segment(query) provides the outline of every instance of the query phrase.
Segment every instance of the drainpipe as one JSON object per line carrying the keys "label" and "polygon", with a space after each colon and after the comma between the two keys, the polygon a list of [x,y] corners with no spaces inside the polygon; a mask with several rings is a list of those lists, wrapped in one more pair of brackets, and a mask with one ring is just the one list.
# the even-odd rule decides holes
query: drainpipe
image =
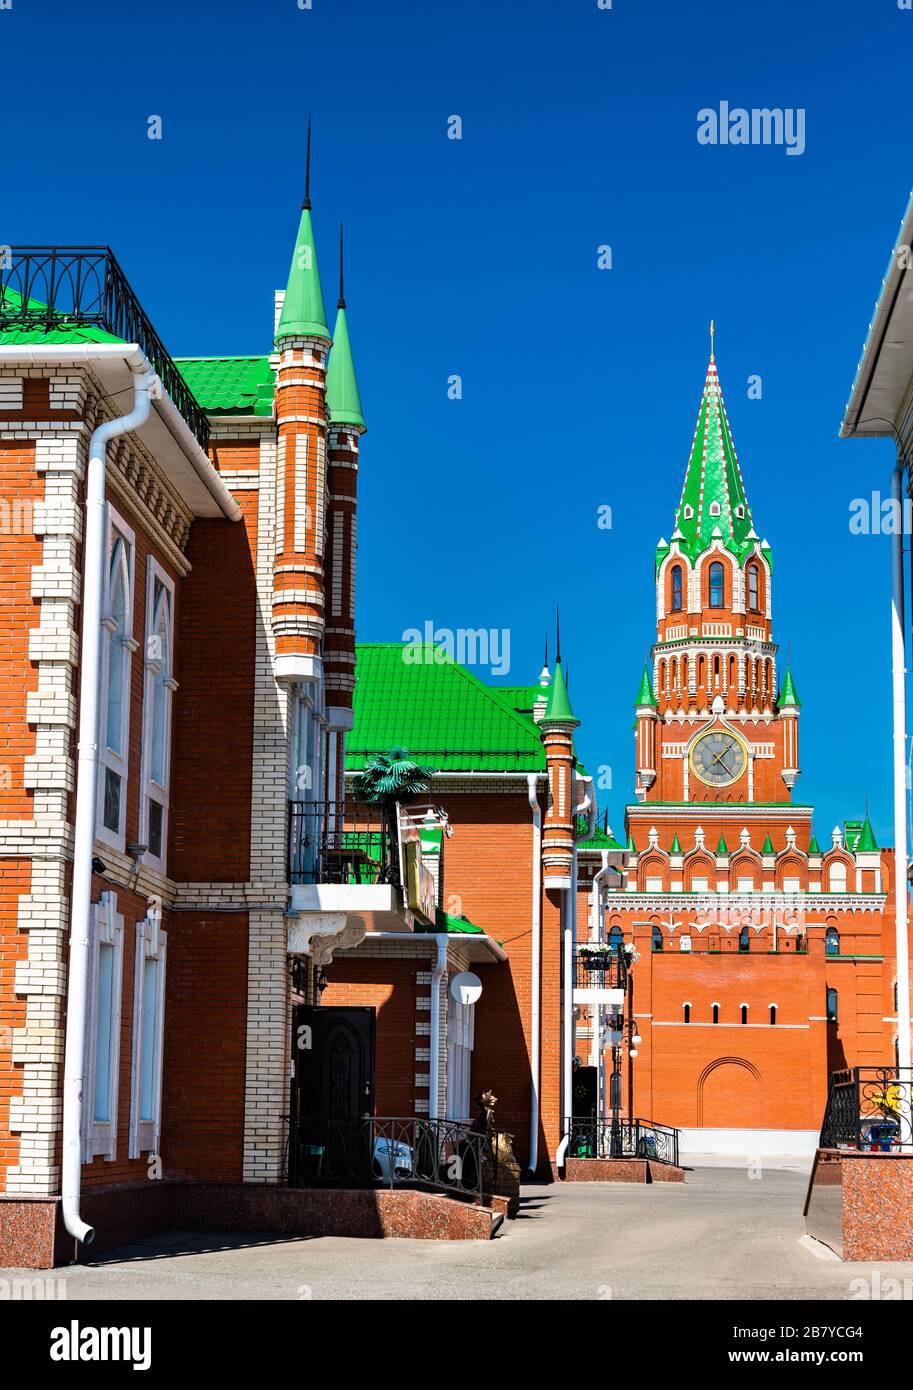
{"label": "drainpipe", "polygon": [[[571,867],[571,887],[563,891],[564,906],[563,919],[563,974],[564,994],[563,1025],[563,1073],[562,1100],[565,1113],[562,1117],[562,1125],[571,1118],[572,1104],[574,1042],[573,997],[574,975],[574,953],[577,935],[578,842],[575,828]],[[580,778],[572,772],[571,789],[574,814],[587,813],[587,832],[579,838],[583,841],[591,839],[595,829],[595,801],[591,782],[589,791],[578,806],[576,802],[575,787]],[[563,1142],[559,1147],[562,1163],[567,1144]],[[563,1141],[567,1141],[570,1135],[563,1131]]]}
{"label": "drainpipe", "polygon": [[[602,937],[601,891],[609,866],[609,851],[604,848],[601,852],[601,867],[594,876],[592,888],[590,939],[593,944],[598,944]],[[603,1084],[603,1050],[601,1044],[602,1010],[599,1003],[594,1003],[591,1007],[591,1065],[597,1069],[597,1107],[601,1111]]]}
{"label": "drainpipe", "polygon": [[436,952],[431,975],[429,1098],[429,1120],[438,1119],[439,1089],[440,1001],[440,984],[447,965],[448,936],[442,932],[434,935]]}
{"label": "drainpipe", "polygon": [[87,471],[81,638],[76,811],[75,816],[63,1098],[62,1207],[65,1229],[81,1243],[90,1244],[96,1232],[80,1218],[82,1104],[88,976],[88,943],[91,908],[91,880],[97,792],[99,689],[101,676],[105,522],[106,514],[105,481],[106,448],[110,439],[132,431],[144,423],[150,413],[155,373],[134,370],[134,404],[131,413],[100,425],[91,436]]}
{"label": "drainpipe", "polygon": [[[908,855],[906,817],[906,713],[905,668],[903,541],[903,527],[898,527],[892,535],[892,668],[893,718],[893,783],[895,858],[895,949],[897,968],[898,1063],[901,1070],[900,1079],[910,1080],[911,1042],[909,951],[907,912],[908,893],[907,876]],[[892,476],[892,497],[897,501],[899,514],[903,516],[904,464],[898,440],[897,464]],[[904,1087],[902,1094],[909,1125],[911,1102],[909,1087]]]}
{"label": "drainpipe", "polygon": [[527,778],[529,804],[532,812],[533,832],[532,883],[531,999],[531,1086],[529,1170],[534,1175],[538,1165],[539,1107],[541,1033],[541,927],[542,893],[541,840],[541,809],[538,798],[538,774],[529,774]]}

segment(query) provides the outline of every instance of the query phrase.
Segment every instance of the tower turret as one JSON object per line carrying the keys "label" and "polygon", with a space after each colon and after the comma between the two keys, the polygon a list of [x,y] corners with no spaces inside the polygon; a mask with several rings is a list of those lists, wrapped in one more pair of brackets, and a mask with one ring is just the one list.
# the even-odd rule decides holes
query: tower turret
{"label": "tower turret", "polygon": [[322,646],[325,624],[324,606],[326,511],[326,368],[331,339],[327,325],[311,216],[310,183],[310,126],[309,122],[304,195],[296,242],[276,332],[277,506],[272,618],[276,649],[275,666],[277,678],[291,683],[319,681],[322,674]]}
{"label": "tower turret", "polygon": [[548,772],[549,792],[542,843],[543,852],[544,882],[546,889],[566,889],[572,887],[572,871],[575,837],[575,818],[573,800],[572,774],[575,760],[573,734],[579,723],[571,707],[562,666],[559,647],[547,705],[540,722]]}
{"label": "tower turret", "polygon": [[653,690],[648,668],[645,662],[642,679],[635,702],[636,758],[636,791],[639,796],[645,795],[656,779],[656,739],[657,703]]}

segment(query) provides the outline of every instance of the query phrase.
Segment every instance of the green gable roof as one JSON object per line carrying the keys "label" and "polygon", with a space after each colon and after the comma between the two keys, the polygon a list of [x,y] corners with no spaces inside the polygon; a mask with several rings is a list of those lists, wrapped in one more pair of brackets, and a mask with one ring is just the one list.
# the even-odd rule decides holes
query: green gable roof
{"label": "green gable roof", "polygon": [[[677,541],[682,551],[693,560],[711,545],[715,537],[741,561],[758,542],[724,405],[715,362],[711,355],[704,385],[697,423],[672,539]],[[669,547],[662,541],[657,551],[657,565],[661,563]]]}
{"label": "green gable roof", "polygon": [[310,208],[306,205],[302,210],[281,314],[276,334],[276,343],[286,337],[316,336],[329,340],[330,336],[327,325]]}
{"label": "green gable roof", "polygon": [[362,410],[347,324],[346,307],[339,307],[333,335],[333,346],[330,354],[326,380],[326,399],[331,421],[335,423],[349,424],[366,428]]}
{"label": "green gable roof", "polygon": [[267,356],[237,356],[226,357],[177,358],[176,366],[201,406],[207,413],[225,415],[245,415],[249,414],[273,416],[274,375]]}
{"label": "green gable roof", "polygon": [[373,755],[399,745],[408,749],[411,757],[440,771],[544,771],[545,759],[540,733],[529,719],[513,711],[505,700],[464,668],[450,659],[441,648],[426,644],[358,644],[356,655],[356,683],[354,697],[354,726],[346,741],[346,771],[361,771]]}

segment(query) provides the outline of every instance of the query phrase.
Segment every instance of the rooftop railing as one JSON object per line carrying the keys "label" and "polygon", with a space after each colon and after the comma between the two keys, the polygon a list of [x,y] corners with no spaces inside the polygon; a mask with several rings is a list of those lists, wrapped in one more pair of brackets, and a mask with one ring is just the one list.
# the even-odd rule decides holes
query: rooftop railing
{"label": "rooftop railing", "polygon": [[0,330],[13,328],[46,332],[59,331],[79,325],[92,325],[127,343],[136,343],[158,375],[165,389],[203,449],[207,450],[210,423],[145,313],[111,249],[105,246],[59,247],[0,247]]}

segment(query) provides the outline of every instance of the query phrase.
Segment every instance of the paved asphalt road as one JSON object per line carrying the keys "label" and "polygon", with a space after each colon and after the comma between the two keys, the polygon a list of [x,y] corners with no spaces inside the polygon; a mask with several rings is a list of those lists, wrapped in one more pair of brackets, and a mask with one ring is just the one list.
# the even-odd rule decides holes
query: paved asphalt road
{"label": "paved asphalt road", "polygon": [[155,1299],[329,1300],[334,1299],[618,1299],[852,1299],[871,1278],[907,1280],[906,1297],[913,1295],[913,1264],[847,1265],[803,1235],[804,1171],[798,1166],[766,1168],[760,1178],[749,1177],[746,1168],[700,1167],[688,1172],[686,1183],[645,1186],[569,1184],[525,1188],[522,1213],[492,1242],[446,1242],[333,1238],[305,1239],[252,1235],[203,1236],[176,1232],[106,1254],[93,1263],[55,1272],[66,1281],[66,1298],[108,1300]]}

